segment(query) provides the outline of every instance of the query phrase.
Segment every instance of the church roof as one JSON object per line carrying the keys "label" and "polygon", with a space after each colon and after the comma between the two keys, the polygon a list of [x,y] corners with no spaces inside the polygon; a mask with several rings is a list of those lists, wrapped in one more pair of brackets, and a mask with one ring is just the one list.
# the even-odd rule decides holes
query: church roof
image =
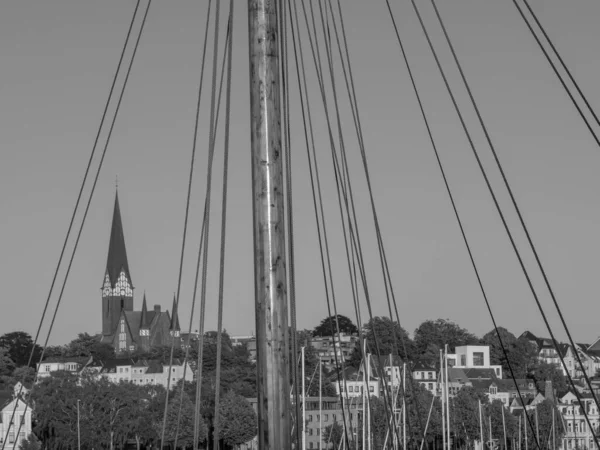
{"label": "church roof", "polygon": [[118,192],[116,192],[112,224],[111,229],[107,262],[107,272],[113,289],[123,269],[131,285],[131,278],[129,270],[124,236],[118,196]]}

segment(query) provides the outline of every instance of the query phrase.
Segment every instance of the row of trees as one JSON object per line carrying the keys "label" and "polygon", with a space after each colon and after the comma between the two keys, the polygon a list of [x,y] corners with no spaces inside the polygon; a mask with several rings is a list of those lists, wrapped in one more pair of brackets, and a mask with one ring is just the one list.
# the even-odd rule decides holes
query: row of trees
{"label": "row of trees", "polygon": [[[78,435],[77,431],[79,422],[81,448],[123,448],[126,442],[135,440],[138,449],[142,446],[156,446],[162,441],[178,448],[187,448],[193,445],[194,435],[198,435],[198,443],[204,446],[212,435],[214,422],[214,390],[205,385],[196,409],[195,383],[186,383],[186,386],[177,385],[170,394],[167,406],[166,389],[157,385],[136,385],[129,383],[114,384],[102,377],[84,377],[80,379],[69,373],[56,372],[52,376],[44,378],[31,393],[31,399],[34,406],[34,433],[46,449],[77,448]],[[233,448],[253,438],[257,431],[257,419],[252,407],[245,398],[229,390],[221,399],[219,408],[221,448]]]}

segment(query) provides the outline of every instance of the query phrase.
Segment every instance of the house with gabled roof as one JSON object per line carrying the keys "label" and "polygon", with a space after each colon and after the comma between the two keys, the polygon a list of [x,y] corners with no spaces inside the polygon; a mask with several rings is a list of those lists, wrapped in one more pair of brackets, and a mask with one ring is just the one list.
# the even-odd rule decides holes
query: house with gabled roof
{"label": "house with gabled roof", "polygon": [[32,432],[31,409],[22,396],[16,396],[10,391],[0,392],[0,446],[6,450],[15,450],[19,448],[22,441],[26,439]]}

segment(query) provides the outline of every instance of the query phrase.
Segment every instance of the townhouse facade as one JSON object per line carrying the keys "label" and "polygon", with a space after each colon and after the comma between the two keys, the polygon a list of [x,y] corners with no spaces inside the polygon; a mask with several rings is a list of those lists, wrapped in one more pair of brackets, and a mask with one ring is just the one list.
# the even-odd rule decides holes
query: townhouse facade
{"label": "townhouse facade", "polygon": [[0,392],[0,448],[7,450],[15,450],[19,448],[21,444],[32,432],[31,408],[21,396],[15,396],[13,392],[9,391],[5,392]]}

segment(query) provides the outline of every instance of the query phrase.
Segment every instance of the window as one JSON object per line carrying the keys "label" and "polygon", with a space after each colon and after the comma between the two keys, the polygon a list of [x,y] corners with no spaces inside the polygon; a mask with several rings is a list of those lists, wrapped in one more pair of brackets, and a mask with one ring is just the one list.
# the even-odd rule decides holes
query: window
{"label": "window", "polygon": [[490,386],[489,391],[491,396],[492,395],[496,395],[497,393],[497,387],[495,386]]}
{"label": "window", "polygon": [[374,392],[374,386],[370,386],[369,389],[370,392]]}
{"label": "window", "polygon": [[433,374],[432,372],[428,372],[428,379],[433,379]]}
{"label": "window", "polygon": [[11,443],[14,443],[15,439],[15,436],[14,431],[11,431],[9,434],[9,441],[7,442]]}
{"label": "window", "polygon": [[308,431],[310,432],[308,433],[311,437],[313,434],[313,429],[311,428],[310,427]]}
{"label": "window", "polygon": [[[309,448],[311,449],[315,448],[313,446],[313,442],[310,442],[309,444]],[[311,434],[313,433],[308,433]],[[312,431],[311,429],[310,431]]]}
{"label": "window", "polygon": [[336,414],[332,414],[332,419],[335,423],[336,419]]}
{"label": "window", "polygon": [[327,423],[328,419],[328,414],[325,414],[324,417],[324,421],[326,421]]}
{"label": "window", "polygon": [[476,366],[483,366],[484,364],[484,353],[482,352],[473,352],[473,365]]}
{"label": "window", "polygon": [[46,365],[45,367],[45,371],[48,372],[52,371],[51,370],[51,366],[50,365]]}
{"label": "window", "polygon": [[311,414],[307,417],[309,417],[308,420],[310,422],[314,421],[313,420],[313,415]]}
{"label": "window", "polygon": [[433,383],[428,383],[428,388],[429,390],[433,390],[434,389],[433,387]]}
{"label": "window", "polygon": [[353,392],[353,386],[350,386],[349,388],[349,392]]}
{"label": "window", "polygon": [[133,345],[132,344],[129,348],[130,351],[135,351],[135,346]]}
{"label": "window", "polygon": [[466,355],[460,355],[461,366],[466,366]]}

